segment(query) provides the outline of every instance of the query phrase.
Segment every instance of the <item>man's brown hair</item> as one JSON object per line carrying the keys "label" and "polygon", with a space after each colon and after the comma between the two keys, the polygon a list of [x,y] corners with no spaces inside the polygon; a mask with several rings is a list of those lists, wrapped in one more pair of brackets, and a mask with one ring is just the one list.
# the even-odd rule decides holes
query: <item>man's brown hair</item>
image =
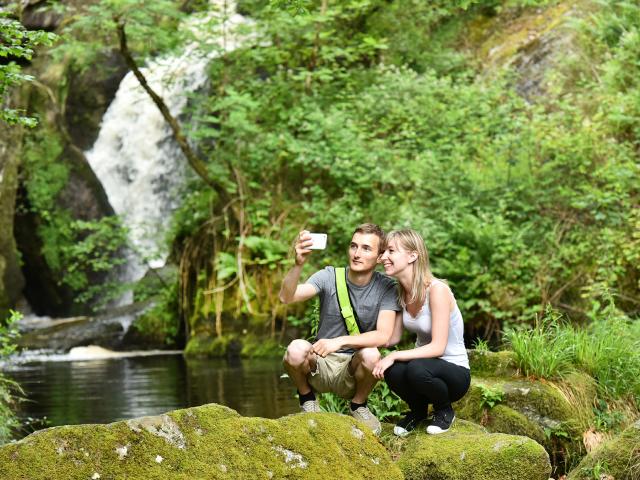
{"label": "man's brown hair", "polygon": [[379,237],[379,243],[378,250],[380,254],[385,250],[386,246],[386,235],[382,228],[376,224],[370,223],[363,223],[356,227],[353,234],[357,233],[366,234],[373,234]]}

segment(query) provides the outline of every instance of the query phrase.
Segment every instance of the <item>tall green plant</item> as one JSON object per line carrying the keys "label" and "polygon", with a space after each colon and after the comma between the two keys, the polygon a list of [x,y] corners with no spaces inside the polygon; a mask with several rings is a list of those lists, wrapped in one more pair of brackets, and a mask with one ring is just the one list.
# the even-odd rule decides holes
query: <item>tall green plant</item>
{"label": "tall green plant", "polygon": [[[19,385],[12,380],[7,378],[0,373],[0,445],[8,442],[12,438],[15,430],[21,425],[15,414],[15,408],[23,392]],[[10,317],[3,322],[0,322],[0,362],[4,361],[8,356],[14,352],[16,347],[15,343],[19,335],[16,323],[22,318],[20,313],[11,310]]]}
{"label": "tall green plant", "polygon": [[573,330],[561,321],[561,315],[548,306],[544,314],[532,329],[524,328],[507,328],[504,338],[507,344],[515,352],[517,362],[519,367],[525,375],[548,379],[559,378],[568,373],[575,367],[572,362],[574,355]]}

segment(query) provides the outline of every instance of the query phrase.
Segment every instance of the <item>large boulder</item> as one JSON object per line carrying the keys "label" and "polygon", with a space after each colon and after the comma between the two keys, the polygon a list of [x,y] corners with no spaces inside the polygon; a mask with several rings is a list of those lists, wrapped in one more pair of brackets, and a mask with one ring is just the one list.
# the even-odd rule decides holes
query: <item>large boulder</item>
{"label": "large boulder", "polygon": [[156,348],[160,349],[167,348],[166,344],[155,342],[145,342],[145,338],[140,338],[139,343],[133,344],[126,341],[126,335],[138,318],[152,305],[152,301],[145,301],[110,309],[100,314],[91,317],[87,316],[81,316],[61,318],[37,317],[26,316],[17,324],[21,334],[17,341],[19,348],[28,350],[41,349],[60,351],[68,351],[77,346],[97,345],[111,349],[124,350]]}
{"label": "large boulder", "polygon": [[470,352],[470,361],[472,372],[472,382],[469,392],[454,407],[458,416],[485,426],[489,431],[526,436],[543,445],[552,458],[554,466],[561,471],[566,471],[565,460],[584,455],[583,434],[589,427],[592,416],[592,404],[596,394],[595,382],[588,375],[573,373],[565,382],[559,383],[529,379],[515,376],[517,370],[513,352]]}
{"label": "large boulder", "polygon": [[147,417],[104,425],[84,425],[57,427],[34,433],[19,442],[0,447],[0,479],[109,479],[113,478],[152,479],[186,479],[304,478],[401,479],[402,474],[385,449],[374,436],[350,417],[333,414],[301,414],[284,417],[277,420],[242,417],[227,407],[211,404],[152,417]]}
{"label": "large boulder", "polygon": [[567,480],[585,480],[593,478],[623,480],[636,480],[640,478],[640,420],[638,420],[619,435],[604,443],[593,450],[569,473]]}
{"label": "large boulder", "polygon": [[498,352],[493,352],[486,350],[469,349],[467,350],[471,371],[471,377],[513,377],[517,375],[518,371],[515,353],[507,350]]}
{"label": "large boulder", "polygon": [[67,351],[76,346],[97,345],[110,348],[117,348],[124,333],[124,328],[121,322],[115,319],[102,321],[94,318],[82,316],[57,319],[41,318],[36,322],[32,322],[25,328],[24,324],[20,325],[21,335],[17,342],[19,349],[44,349],[58,351]]}
{"label": "large boulder", "polygon": [[421,430],[417,433],[409,436],[397,464],[401,469],[406,479],[425,480],[511,480],[548,480],[551,469],[549,456],[542,446],[530,438],[497,433],[488,433],[482,426],[461,420],[457,420],[449,432],[436,436],[426,434]]}

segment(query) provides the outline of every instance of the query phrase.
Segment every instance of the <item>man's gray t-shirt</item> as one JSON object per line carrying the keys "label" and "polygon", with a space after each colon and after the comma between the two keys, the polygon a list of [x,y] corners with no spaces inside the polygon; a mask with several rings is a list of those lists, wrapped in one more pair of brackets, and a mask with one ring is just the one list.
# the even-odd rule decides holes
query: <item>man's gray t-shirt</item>
{"label": "man's gray t-shirt", "polygon": [[[370,282],[362,287],[352,283],[347,279],[347,283],[353,308],[356,313],[361,329],[361,333],[371,331],[376,329],[378,315],[381,310],[401,311],[398,301],[396,286],[394,280],[378,272],[374,272]],[[318,293],[320,300],[320,321],[318,329],[317,339],[334,338],[348,334],[344,321],[341,315],[337,296],[334,267],[328,266],[312,275],[306,283],[313,285]]]}

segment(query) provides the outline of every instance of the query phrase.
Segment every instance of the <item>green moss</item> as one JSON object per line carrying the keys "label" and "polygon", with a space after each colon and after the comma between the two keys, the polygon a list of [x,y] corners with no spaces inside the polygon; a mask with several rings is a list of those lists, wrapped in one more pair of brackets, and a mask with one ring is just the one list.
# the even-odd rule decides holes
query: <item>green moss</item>
{"label": "green moss", "polygon": [[525,479],[532,480],[547,480],[551,471],[549,457],[543,447],[530,438],[496,433],[488,434],[477,426],[461,420],[455,423],[451,431],[441,435],[433,436],[422,433],[410,436],[405,450],[398,463],[406,479],[453,480]]}
{"label": "green moss", "polygon": [[225,356],[230,339],[228,336],[215,337],[211,335],[201,333],[190,338],[185,348],[184,353],[185,356],[197,356],[220,357]]}
{"label": "green moss", "polygon": [[[514,379],[482,378],[474,377],[472,381],[472,385],[466,396],[454,405],[458,417],[481,423],[490,431],[516,435],[523,435],[533,439],[543,445],[551,457],[555,468],[562,472],[567,469],[566,464],[583,455],[582,434],[585,428],[584,419],[590,416],[590,403],[582,401],[570,401],[570,397],[561,388],[550,383],[524,379]],[[479,385],[486,385],[504,392],[503,401],[492,409],[484,409],[482,403],[482,389]],[[589,384],[584,384],[588,395],[591,389],[587,388]]]}
{"label": "green moss", "polygon": [[463,46],[470,50],[481,65],[488,70],[497,69],[514,61],[519,53],[529,45],[537,41],[540,37],[562,25],[566,20],[566,15],[575,2],[560,2],[543,9],[505,9],[495,16],[475,16],[468,22]]}
{"label": "green moss", "polygon": [[237,334],[224,335],[219,337],[214,337],[207,334],[200,334],[190,338],[184,352],[186,356],[200,356],[213,357],[240,356],[243,358],[275,358],[280,357],[284,354],[284,349],[276,339],[259,337],[252,334],[241,335]]}
{"label": "green moss", "polygon": [[497,405],[488,412],[486,425],[490,432],[503,432],[517,435],[526,436],[545,446],[546,440],[544,429],[542,426],[536,423],[523,414],[505,405]]}
{"label": "green moss", "polygon": [[604,443],[591,452],[569,473],[567,480],[578,480],[595,478],[604,478],[600,475],[607,475],[607,478],[614,478],[618,480],[637,480],[640,476],[640,420],[627,428],[623,433]]}
{"label": "green moss", "polygon": [[481,403],[482,396],[481,389],[475,387],[462,401],[455,405],[456,413],[458,417],[477,422],[483,425],[491,432],[496,432],[526,436],[533,439],[548,448],[544,431],[544,427],[535,420],[507,405],[503,404],[496,405],[492,408],[483,407]]}
{"label": "green moss", "polygon": [[0,470],[5,478],[17,479],[26,478],[35,480],[49,478],[86,479],[97,473],[103,478],[187,479],[202,478],[322,478],[330,471],[332,478],[380,478],[399,479],[403,477],[384,448],[371,433],[362,430],[353,418],[332,414],[293,415],[276,420],[240,417],[235,411],[219,405],[206,405],[201,407],[180,410],[164,415],[114,423],[109,425],[83,425],[53,428],[31,435],[21,442],[0,448]]}
{"label": "green moss", "polygon": [[261,338],[251,334],[249,334],[242,337],[242,345],[241,356],[247,358],[281,358],[284,354],[285,349],[275,338]]}
{"label": "green moss", "polygon": [[468,350],[468,353],[472,376],[491,377],[497,376],[504,377],[516,376],[517,371],[515,352],[507,351],[496,352],[477,350]]}

